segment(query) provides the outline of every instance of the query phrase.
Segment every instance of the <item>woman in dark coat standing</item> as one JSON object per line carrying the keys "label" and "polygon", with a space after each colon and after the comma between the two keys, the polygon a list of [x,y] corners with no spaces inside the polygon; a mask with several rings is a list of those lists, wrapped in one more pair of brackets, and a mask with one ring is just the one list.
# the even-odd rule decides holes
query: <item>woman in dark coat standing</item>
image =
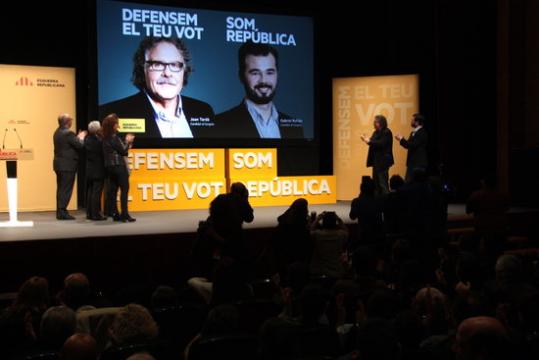
{"label": "woman in dark coat standing", "polygon": [[[125,158],[128,154],[128,150],[132,145],[134,138],[134,134],[127,134],[125,138],[125,142],[118,136],[119,120],[117,114],[109,114],[103,121],[103,145],[104,163],[109,177],[110,185],[108,194],[109,210],[113,217],[113,221],[132,222],[137,221],[129,215],[128,207],[129,175]],[[118,187],[120,190],[121,213],[118,212],[117,201],[117,197]]]}

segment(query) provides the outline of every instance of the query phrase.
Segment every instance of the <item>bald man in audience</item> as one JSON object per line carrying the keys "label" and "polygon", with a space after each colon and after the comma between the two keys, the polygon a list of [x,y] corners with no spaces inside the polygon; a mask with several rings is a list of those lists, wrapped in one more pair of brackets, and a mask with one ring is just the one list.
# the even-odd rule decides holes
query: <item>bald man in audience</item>
{"label": "bald man in audience", "polygon": [[156,360],[153,356],[148,353],[135,353],[127,358],[127,360]]}
{"label": "bald man in audience", "polygon": [[510,344],[507,330],[500,321],[492,317],[481,316],[469,318],[463,321],[458,328],[456,336],[455,351],[457,360],[499,360],[511,358],[510,349]]}
{"label": "bald man in audience", "polygon": [[82,273],[73,273],[64,278],[64,287],[63,291],[60,295],[62,301],[65,305],[69,307],[75,311],[82,306],[90,305],[90,288],[89,281],[86,275]]}
{"label": "bald man in audience", "polygon": [[97,360],[97,353],[96,342],[91,335],[87,334],[78,333],[71,336],[66,340],[61,350],[60,356],[60,360]]}

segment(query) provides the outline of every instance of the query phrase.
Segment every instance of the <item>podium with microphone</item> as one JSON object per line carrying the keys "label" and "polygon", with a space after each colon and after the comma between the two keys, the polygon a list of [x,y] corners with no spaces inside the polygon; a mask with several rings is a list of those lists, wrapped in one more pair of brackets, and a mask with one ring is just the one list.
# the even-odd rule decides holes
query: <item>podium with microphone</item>
{"label": "podium with microphone", "polygon": [[2,147],[0,150],[0,161],[6,161],[7,179],[7,193],[8,197],[9,219],[8,221],[0,221],[0,227],[31,227],[34,225],[33,221],[18,221],[18,204],[17,167],[17,161],[33,160],[34,156],[33,149],[24,148],[20,135],[15,128],[12,129],[19,141],[19,149],[5,149],[5,138],[10,129],[6,128],[3,135]]}

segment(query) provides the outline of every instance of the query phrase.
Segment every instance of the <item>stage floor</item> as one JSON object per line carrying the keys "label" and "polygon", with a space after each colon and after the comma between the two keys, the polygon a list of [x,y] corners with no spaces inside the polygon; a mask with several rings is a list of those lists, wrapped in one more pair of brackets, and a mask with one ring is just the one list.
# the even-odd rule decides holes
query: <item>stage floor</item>
{"label": "stage floor", "polygon": [[[70,212],[77,218],[73,221],[58,221],[55,217],[55,212],[28,212],[19,214],[19,220],[24,221],[30,220],[34,221],[34,227],[28,228],[0,228],[0,242],[39,240],[53,240],[69,238],[85,238],[89,237],[96,238],[100,237],[107,238],[115,236],[185,233],[192,233],[196,231],[199,221],[208,218],[208,209],[200,210],[164,211],[152,212],[136,212],[131,214],[138,220],[133,223],[127,223],[113,222],[110,218],[105,221],[90,221],[85,219],[85,209]],[[245,229],[264,228],[270,228],[277,225],[277,217],[285,211],[287,207],[283,206],[276,206],[272,207],[258,207],[254,209],[255,218],[252,223],[243,225]],[[347,223],[353,223],[349,218],[350,201],[340,201],[335,204],[309,205],[309,209],[319,213],[323,211],[334,211]],[[465,209],[463,204],[450,204],[448,209],[449,217],[455,216],[461,218],[465,216]],[[8,213],[0,213],[0,221],[8,221]]]}

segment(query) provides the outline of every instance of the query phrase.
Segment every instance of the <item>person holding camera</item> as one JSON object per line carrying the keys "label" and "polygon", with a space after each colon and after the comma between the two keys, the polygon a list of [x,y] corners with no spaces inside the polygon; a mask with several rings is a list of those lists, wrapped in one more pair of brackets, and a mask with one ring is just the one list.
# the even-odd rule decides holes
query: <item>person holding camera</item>
{"label": "person holding camera", "polygon": [[313,244],[313,253],[311,258],[310,267],[311,274],[320,276],[324,275],[336,279],[342,277],[345,271],[340,260],[348,239],[348,230],[342,219],[338,217],[336,213],[324,211],[317,216],[310,226],[311,237]]}

